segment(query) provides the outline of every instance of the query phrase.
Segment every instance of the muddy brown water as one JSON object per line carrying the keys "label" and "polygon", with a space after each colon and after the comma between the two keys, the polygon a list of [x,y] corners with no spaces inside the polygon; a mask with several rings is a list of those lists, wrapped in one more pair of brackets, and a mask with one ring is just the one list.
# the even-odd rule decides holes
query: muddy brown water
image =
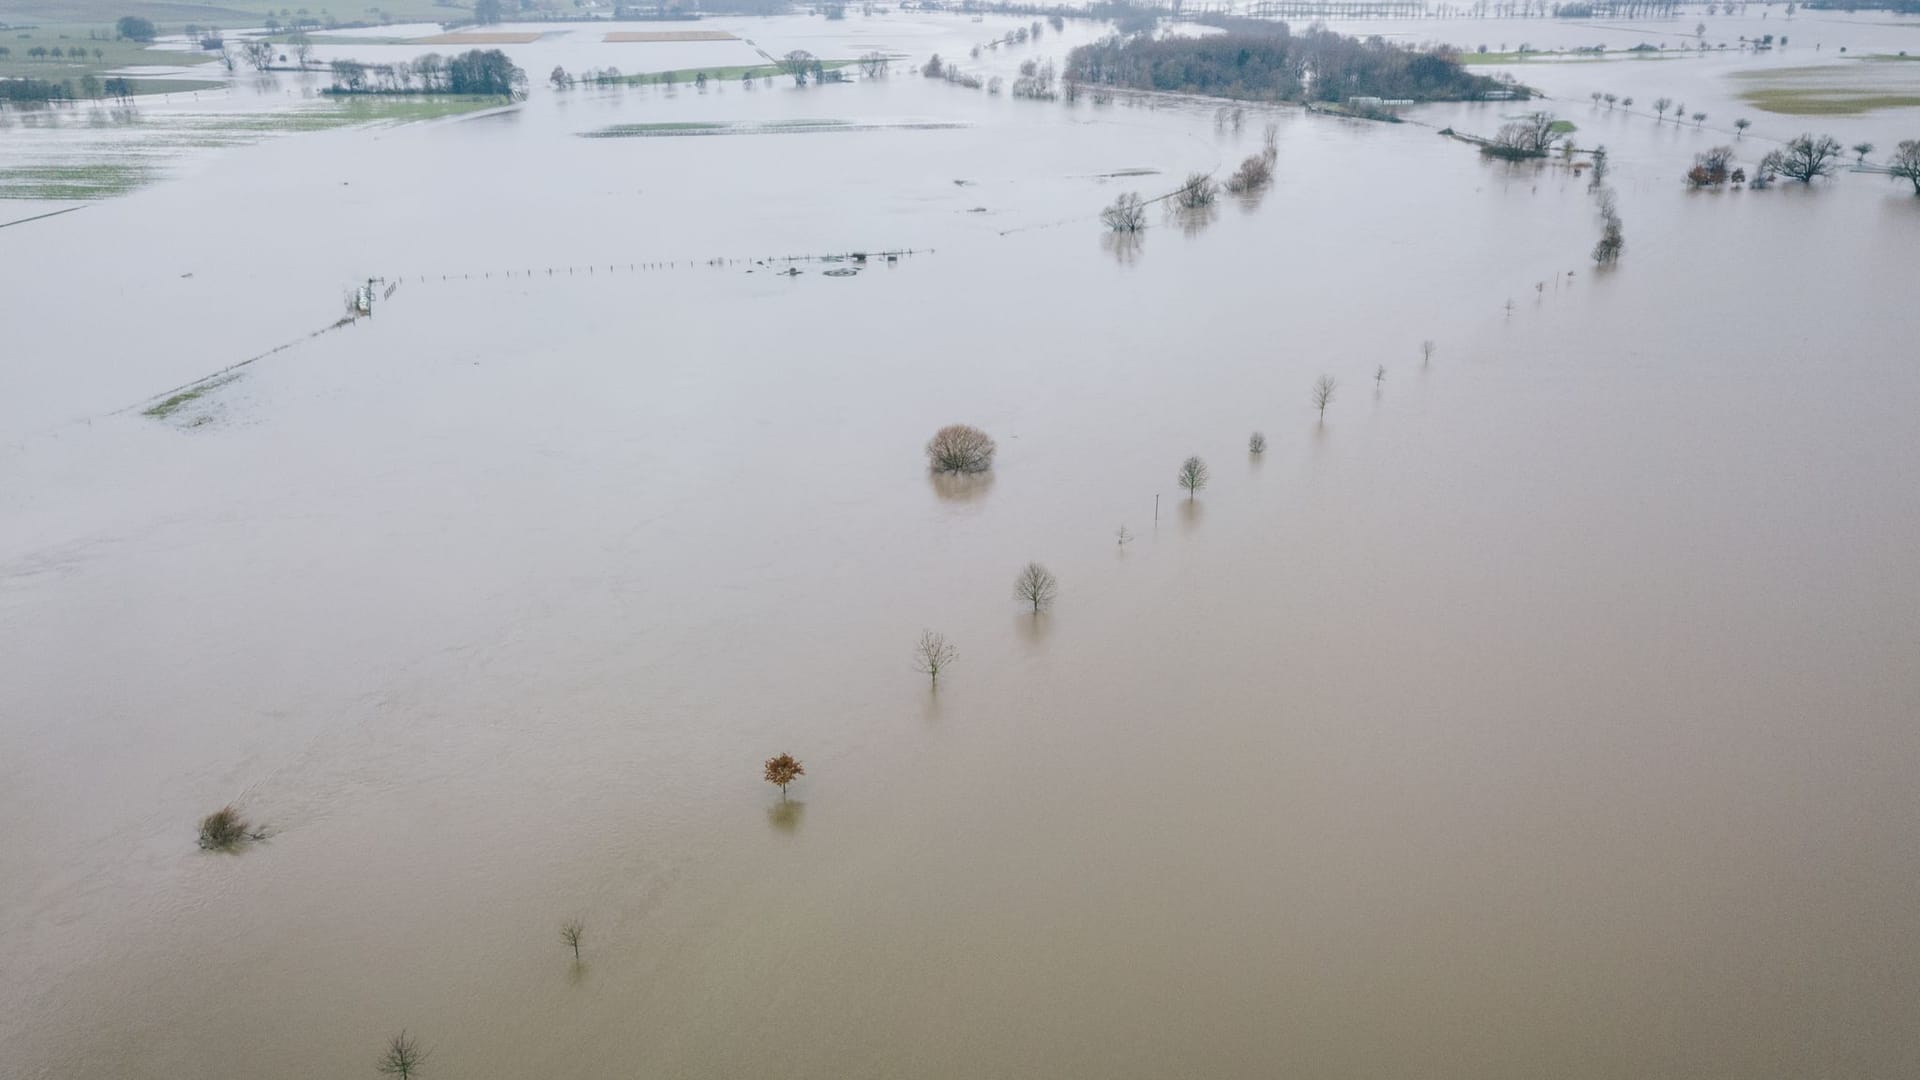
{"label": "muddy brown water", "polygon": [[[1090,218],[1109,198],[1253,153],[1266,115],[1221,132],[1211,106],[1033,105],[897,78],[882,86],[538,96],[512,116],[291,138],[212,154],[148,190],[7,231],[0,507],[0,1074],[25,1077],[356,1077],[402,1027],[432,1049],[427,1077],[1707,1077],[1904,1076],[1920,1071],[1919,487],[1908,253],[1920,247],[1920,201],[1878,176],[1848,173],[1815,188],[1688,194],[1677,176],[1705,133],[1559,104],[1610,148],[1629,248],[1617,271],[1594,272],[1592,195],[1563,171],[1487,164],[1432,129],[1495,127],[1497,106],[1434,106],[1398,128],[1282,113],[1276,187],[1190,231],[1156,216],[1140,250],[1117,260]],[[343,288],[373,272],[404,280],[374,318],[273,356],[209,397],[197,428],[122,409],[333,320]],[[827,120],[876,125],[813,138],[583,139],[611,123]],[[684,265],[707,258],[898,246],[933,251],[845,278]],[[999,439],[999,467],[973,485],[931,482],[919,446],[954,419]],[[237,857],[194,851],[193,821],[234,799],[274,835]],[[946,632],[960,653],[935,694],[909,665],[921,629]],[[1061,578],[1055,610],[1023,615],[1011,581],[1034,558]],[[758,778],[761,759],[788,750],[807,764],[788,801]],[[1188,503],[1173,480],[1187,454],[1207,458],[1213,482]],[[1341,380],[1323,426],[1307,397],[1322,372]],[[557,936],[568,917],[586,922],[580,967]],[[929,23],[962,45],[980,26]]]}

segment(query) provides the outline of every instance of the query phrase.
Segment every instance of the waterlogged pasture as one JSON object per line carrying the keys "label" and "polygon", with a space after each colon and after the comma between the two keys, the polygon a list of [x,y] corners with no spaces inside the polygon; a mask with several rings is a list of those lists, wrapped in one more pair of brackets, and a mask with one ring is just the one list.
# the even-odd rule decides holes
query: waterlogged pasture
{"label": "waterlogged pasture", "polygon": [[[1576,139],[1606,144],[1628,248],[1617,268],[1594,269],[1595,194],[1561,162],[1493,163],[1436,130],[1490,133],[1520,105],[1422,106],[1397,125],[1160,97],[1029,103],[904,75],[832,86],[580,87],[453,123],[380,125],[179,150],[172,173],[123,196],[0,231],[7,266],[42,267],[0,293],[8,393],[0,396],[0,749],[0,1075],[28,1077],[361,1076],[402,1027],[432,1051],[430,1077],[1418,1076],[1443,1078],[1903,1076],[1920,1069],[1920,732],[1920,592],[1908,538],[1920,532],[1914,310],[1896,286],[1920,239],[1920,198],[1872,173],[1758,191],[1687,192],[1679,174],[1735,117],[1737,57],[1537,68]],[[738,26],[770,52],[958,54],[1013,23],[850,15]],[[1154,207],[1137,243],[1103,237],[1099,208],[1255,154],[1276,125],[1274,186],[1189,215]],[[959,483],[926,474],[922,444],[948,423],[978,424],[1000,444],[994,470]],[[194,823],[231,801],[271,837],[234,856],[198,851]],[[1597,89],[1686,98],[1702,126],[1590,102]],[[813,130],[817,138],[582,138],[621,125],[649,131]],[[1058,600],[1037,617],[1012,592],[1031,559],[1059,576]],[[911,648],[931,628],[959,650],[933,692]],[[1756,112],[1737,154],[1748,162],[1802,125]],[[1837,118],[1843,138],[1894,142],[1896,110]],[[381,278],[374,316],[338,326],[345,289]],[[919,251],[866,269],[770,256]],[[971,68],[986,78],[1066,44],[1050,38]],[[786,751],[807,767],[782,798],[761,763]],[[1198,454],[1211,478],[1189,501],[1174,474]],[[1309,395],[1321,375],[1337,383],[1322,421]],[[579,963],[559,930],[584,925]]]}

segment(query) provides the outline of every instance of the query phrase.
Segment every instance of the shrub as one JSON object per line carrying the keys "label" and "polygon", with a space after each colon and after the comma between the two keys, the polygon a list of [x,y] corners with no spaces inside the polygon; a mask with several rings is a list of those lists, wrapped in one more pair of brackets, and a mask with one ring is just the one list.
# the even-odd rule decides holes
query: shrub
{"label": "shrub", "polygon": [[205,850],[229,851],[249,841],[261,839],[264,834],[255,830],[243,815],[231,805],[227,805],[203,818],[199,827],[199,846]]}
{"label": "shrub", "polygon": [[986,471],[991,468],[996,447],[993,439],[979,429],[965,424],[955,424],[941,428],[926,445],[926,452],[932,471],[946,473],[976,473]]}

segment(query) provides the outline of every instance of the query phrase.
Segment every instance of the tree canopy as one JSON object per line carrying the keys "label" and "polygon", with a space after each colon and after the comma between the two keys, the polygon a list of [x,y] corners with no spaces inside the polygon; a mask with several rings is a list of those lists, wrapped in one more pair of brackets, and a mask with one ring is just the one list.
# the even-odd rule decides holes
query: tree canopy
{"label": "tree canopy", "polygon": [[1417,49],[1389,43],[1377,36],[1362,40],[1316,27],[1296,37],[1285,24],[1228,19],[1226,33],[1189,37],[1114,37],[1074,49],[1067,60],[1067,79],[1136,89],[1199,94],[1240,99],[1339,102],[1362,96],[1418,100],[1475,100],[1507,87],[1493,79],[1468,73],[1450,49]]}

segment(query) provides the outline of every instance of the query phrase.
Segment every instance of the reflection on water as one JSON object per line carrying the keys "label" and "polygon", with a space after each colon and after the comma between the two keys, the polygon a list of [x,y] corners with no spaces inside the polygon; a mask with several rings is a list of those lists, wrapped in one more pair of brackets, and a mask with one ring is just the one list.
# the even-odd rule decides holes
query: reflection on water
{"label": "reflection on water", "polygon": [[1144,251],[1145,237],[1144,232],[1120,232],[1106,231],[1101,236],[1101,246],[1117,264],[1124,266],[1133,266]]}
{"label": "reflection on water", "polygon": [[929,472],[928,479],[929,485],[938,497],[947,501],[965,503],[984,497],[994,484],[994,474],[992,470],[977,473]]}
{"label": "reflection on water", "polygon": [[805,808],[804,801],[787,798],[769,806],[766,812],[768,822],[777,831],[790,834],[796,832],[801,822]]}

